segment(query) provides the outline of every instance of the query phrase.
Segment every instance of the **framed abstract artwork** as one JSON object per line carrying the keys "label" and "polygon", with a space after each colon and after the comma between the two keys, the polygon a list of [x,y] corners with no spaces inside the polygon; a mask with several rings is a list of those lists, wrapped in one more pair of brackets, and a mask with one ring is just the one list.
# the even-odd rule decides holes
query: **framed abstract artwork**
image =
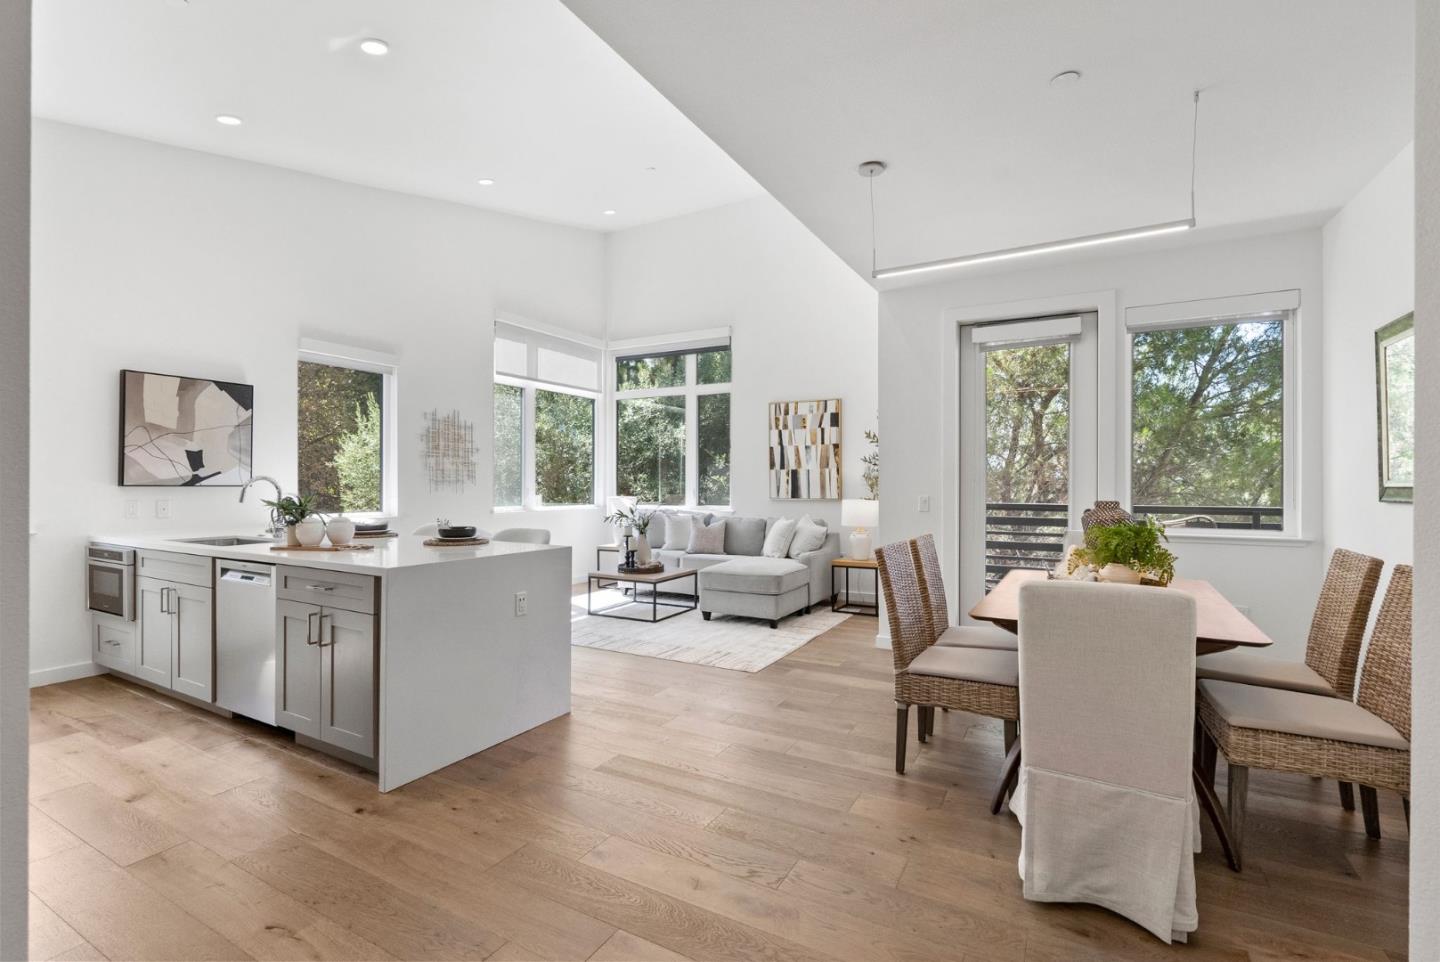
{"label": "framed abstract artwork", "polygon": [[254,389],[252,385],[128,370],[120,371],[119,484],[123,486],[239,486],[252,478]]}
{"label": "framed abstract artwork", "polygon": [[842,496],[841,447],[841,402],[837,398],[831,400],[771,402],[769,406],[769,497],[773,500],[840,500]]}
{"label": "framed abstract artwork", "polygon": [[1379,328],[1375,334],[1377,377],[1379,498],[1383,502],[1412,503],[1415,466],[1415,359],[1414,318],[1412,312]]}

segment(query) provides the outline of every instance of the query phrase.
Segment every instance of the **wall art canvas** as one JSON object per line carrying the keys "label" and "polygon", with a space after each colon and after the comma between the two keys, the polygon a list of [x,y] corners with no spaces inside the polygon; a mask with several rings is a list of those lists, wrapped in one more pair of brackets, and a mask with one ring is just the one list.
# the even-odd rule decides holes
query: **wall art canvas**
{"label": "wall art canvas", "polygon": [[773,402],[769,405],[769,497],[775,500],[841,500],[841,402],[837,398],[832,400]]}
{"label": "wall art canvas", "polygon": [[457,410],[441,416],[436,410],[425,414],[426,426],[421,436],[422,446],[428,480],[432,491],[445,490],[462,492],[467,484],[475,485],[477,472],[475,457],[477,450],[474,439],[474,423],[462,420]]}
{"label": "wall art canvas", "polygon": [[1393,321],[1377,330],[1375,336],[1377,373],[1379,464],[1379,499],[1383,502],[1412,503],[1415,469],[1415,352],[1413,312]]}
{"label": "wall art canvas", "polygon": [[120,435],[119,484],[123,486],[240,486],[252,477],[254,389],[252,385],[122,369],[120,373]]}

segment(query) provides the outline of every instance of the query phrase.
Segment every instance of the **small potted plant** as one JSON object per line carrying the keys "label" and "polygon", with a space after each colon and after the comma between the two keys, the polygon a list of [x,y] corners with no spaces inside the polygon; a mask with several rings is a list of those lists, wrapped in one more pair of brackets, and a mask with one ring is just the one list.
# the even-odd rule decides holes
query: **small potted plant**
{"label": "small potted plant", "polygon": [[1161,543],[1168,540],[1162,526],[1148,519],[1090,528],[1085,537],[1085,545],[1070,554],[1070,573],[1081,565],[1088,565],[1095,570],[1098,580],[1114,583],[1168,585],[1174,577],[1175,555]]}
{"label": "small potted plant", "polygon": [[619,507],[603,519],[605,523],[623,527],[633,532],[639,538],[633,546],[636,556],[636,562],[641,565],[648,564],[651,559],[651,548],[647,535],[648,528],[654,516],[654,512],[645,511],[633,505]]}
{"label": "small potted plant", "polygon": [[[312,519],[314,498],[308,495],[299,497],[285,496],[275,500],[263,501],[285,525],[287,544],[293,548],[307,543],[313,545],[318,544],[324,535],[324,522],[317,518]],[[307,541],[300,536],[300,525],[305,525],[304,533],[306,538],[314,536],[312,541]],[[318,530],[318,536],[313,535]]]}

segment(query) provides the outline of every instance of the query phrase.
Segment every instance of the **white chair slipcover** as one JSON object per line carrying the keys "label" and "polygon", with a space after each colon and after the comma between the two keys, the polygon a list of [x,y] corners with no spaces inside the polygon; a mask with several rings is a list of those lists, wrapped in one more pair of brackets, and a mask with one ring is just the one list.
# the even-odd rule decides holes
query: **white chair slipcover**
{"label": "white chair slipcover", "polygon": [[1199,811],[1191,784],[1195,674],[1195,602],[1187,594],[1163,588],[1051,581],[1026,583],[1019,594],[1021,767],[1012,809],[1022,824],[1021,875],[1027,900],[1094,903],[1129,918],[1164,941],[1183,940],[1197,925],[1193,855],[1199,848]]}

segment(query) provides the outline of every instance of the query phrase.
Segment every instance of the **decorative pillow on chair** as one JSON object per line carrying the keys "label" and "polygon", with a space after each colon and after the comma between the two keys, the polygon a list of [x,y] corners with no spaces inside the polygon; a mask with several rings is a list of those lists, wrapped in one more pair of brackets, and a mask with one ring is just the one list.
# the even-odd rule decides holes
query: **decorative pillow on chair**
{"label": "decorative pillow on chair", "polygon": [[788,554],[790,558],[797,559],[804,553],[816,550],[823,546],[828,535],[828,529],[823,525],[812,520],[809,515],[804,515],[797,523],[795,534],[789,548]]}
{"label": "decorative pillow on chair", "polygon": [[664,537],[663,548],[668,550],[687,551],[691,540],[691,532],[695,518],[690,515],[665,513],[664,518]]}
{"label": "decorative pillow on chair", "polygon": [[710,524],[698,523],[692,525],[687,550],[689,554],[724,554],[724,540],[726,523],[724,519],[719,519]]}
{"label": "decorative pillow on chair", "polygon": [[765,539],[761,556],[769,558],[785,558],[795,535],[798,524],[798,519],[780,518],[773,523]]}

